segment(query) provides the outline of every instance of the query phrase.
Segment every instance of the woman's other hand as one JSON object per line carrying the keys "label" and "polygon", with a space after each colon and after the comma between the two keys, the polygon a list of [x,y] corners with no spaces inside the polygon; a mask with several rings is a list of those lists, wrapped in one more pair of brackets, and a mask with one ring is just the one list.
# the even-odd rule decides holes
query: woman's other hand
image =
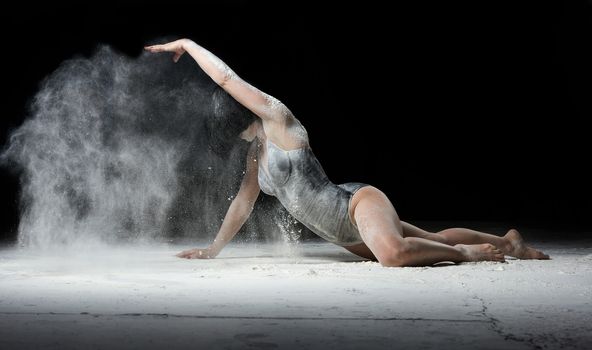
{"label": "woman's other hand", "polygon": [[201,249],[197,248],[183,251],[175,255],[177,256],[177,257],[189,259],[211,259],[216,257],[218,253],[214,251],[210,246],[209,248]]}

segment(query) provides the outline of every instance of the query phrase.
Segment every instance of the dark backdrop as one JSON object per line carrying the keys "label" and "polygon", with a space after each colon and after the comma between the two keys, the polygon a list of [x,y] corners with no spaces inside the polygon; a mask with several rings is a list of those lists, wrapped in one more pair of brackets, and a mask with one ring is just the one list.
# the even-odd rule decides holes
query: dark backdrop
{"label": "dark backdrop", "polygon": [[[38,83],[64,60],[75,55],[89,55],[98,43],[106,43],[130,55],[138,55],[143,45],[158,36],[189,37],[215,52],[248,81],[285,102],[308,129],[313,149],[334,182],[359,181],[375,184],[390,196],[402,217],[411,220],[480,220],[535,224],[546,227],[590,228],[588,220],[592,211],[589,127],[585,126],[591,115],[592,2],[575,0],[563,2],[415,2],[386,5],[368,1],[322,7],[304,2],[199,1],[152,4],[130,2],[60,5],[22,5],[1,11],[2,41],[2,106],[0,142],[4,145],[11,130],[21,124],[28,100],[35,93]],[[6,169],[1,169],[2,239],[13,239],[18,221],[18,180]]]}

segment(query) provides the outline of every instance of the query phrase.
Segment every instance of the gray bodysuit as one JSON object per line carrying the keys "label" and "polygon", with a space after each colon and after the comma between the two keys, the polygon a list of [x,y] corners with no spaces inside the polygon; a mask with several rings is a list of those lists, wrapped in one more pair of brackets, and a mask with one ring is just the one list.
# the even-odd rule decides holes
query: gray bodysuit
{"label": "gray bodysuit", "polygon": [[342,246],[354,245],[363,242],[357,228],[353,224],[349,214],[350,201],[354,193],[359,189],[367,185],[360,183],[348,183],[340,185],[333,184],[328,178],[316,157],[309,146],[293,150],[285,151],[267,139],[267,167],[263,166],[263,162],[259,160],[258,180],[261,190],[265,193],[276,197],[292,216],[303,224],[316,234],[326,240]]}

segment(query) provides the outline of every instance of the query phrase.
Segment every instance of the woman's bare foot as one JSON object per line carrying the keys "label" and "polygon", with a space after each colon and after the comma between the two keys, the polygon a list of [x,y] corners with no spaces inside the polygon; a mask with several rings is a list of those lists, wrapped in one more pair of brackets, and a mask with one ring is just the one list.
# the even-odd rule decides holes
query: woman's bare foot
{"label": "woman's bare foot", "polygon": [[510,229],[504,237],[509,243],[508,248],[507,255],[521,259],[549,259],[549,256],[540,251],[530,247],[526,246],[524,240],[518,231],[514,229]]}
{"label": "woman's bare foot", "polygon": [[488,243],[483,244],[474,244],[470,245],[460,244],[455,245],[455,247],[461,250],[463,254],[467,257],[467,261],[494,261],[505,262],[504,253],[493,245]]}

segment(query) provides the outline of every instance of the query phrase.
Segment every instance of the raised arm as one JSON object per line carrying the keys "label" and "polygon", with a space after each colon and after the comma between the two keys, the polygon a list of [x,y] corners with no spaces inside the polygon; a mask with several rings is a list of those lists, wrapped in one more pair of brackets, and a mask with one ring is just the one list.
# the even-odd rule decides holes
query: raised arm
{"label": "raised arm", "polygon": [[202,258],[206,259],[216,257],[223,248],[236,234],[247,220],[251,213],[255,202],[259,194],[260,190],[258,183],[258,169],[256,159],[256,153],[257,147],[256,142],[253,142],[248,153],[246,171],[239,190],[238,194],[232,202],[227,212],[217,235],[214,241],[208,248],[187,250],[177,254],[178,257],[191,259],[198,258]]}
{"label": "raised arm", "polygon": [[261,91],[240,78],[231,68],[220,59],[212,53],[189,39],[181,39],[176,41],[160,45],[154,45],[145,47],[146,50],[152,52],[174,52],[173,60],[177,62],[180,57],[186,52],[190,54],[207,75],[240,103],[259,117],[266,121],[274,121],[283,122],[292,115],[288,108],[275,98]]}

